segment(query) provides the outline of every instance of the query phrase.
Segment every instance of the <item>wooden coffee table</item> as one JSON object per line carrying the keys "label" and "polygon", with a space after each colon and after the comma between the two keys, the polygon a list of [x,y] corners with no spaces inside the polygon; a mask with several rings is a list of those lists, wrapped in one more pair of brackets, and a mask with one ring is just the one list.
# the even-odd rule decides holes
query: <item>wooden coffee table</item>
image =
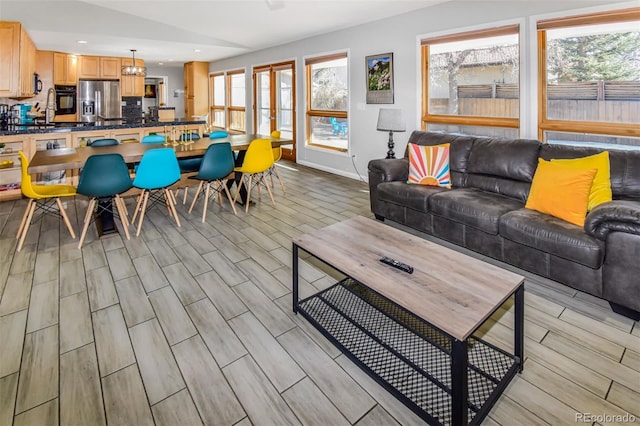
{"label": "wooden coffee table", "polygon": [[[515,374],[522,371],[523,349],[524,277],[367,218],[357,217],[301,236],[293,240],[293,310],[306,318],[364,370],[416,413],[431,424],[459,425],[480,423]],[[298,258],[300,248],[348,277],[344,280],[304,300],[298,301]],[[473,336],[479,327],[513,295],[515,308],[514,355]],[[383,255],[411,265],[415,270],[410,274],[380,262]]]}

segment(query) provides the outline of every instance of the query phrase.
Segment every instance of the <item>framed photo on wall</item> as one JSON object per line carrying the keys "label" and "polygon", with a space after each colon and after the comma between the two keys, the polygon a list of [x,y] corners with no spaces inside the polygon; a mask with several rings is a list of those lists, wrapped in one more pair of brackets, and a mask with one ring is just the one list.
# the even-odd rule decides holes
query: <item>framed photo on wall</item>
{"label": "framed photo on wall", "polygon": [[367,82],[366,101],[367,104],[394,104],[393,87],[393,53],[377,54],[365,57]]}

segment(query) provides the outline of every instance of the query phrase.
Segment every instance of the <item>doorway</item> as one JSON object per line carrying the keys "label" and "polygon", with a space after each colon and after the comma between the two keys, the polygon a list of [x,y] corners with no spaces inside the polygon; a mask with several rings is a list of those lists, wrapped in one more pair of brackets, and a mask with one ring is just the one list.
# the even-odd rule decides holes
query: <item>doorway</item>
{"label": "doorway", "polygon": [[280,130],[282,138],[290,139],[294,142],[290,145],[283,145],[283,158],[296,162],[296,140],[295,73],[295,61],[288,61],[256,67],[253,70],[254,94],[254,121],[257,134],[269,134],[275,130]]}

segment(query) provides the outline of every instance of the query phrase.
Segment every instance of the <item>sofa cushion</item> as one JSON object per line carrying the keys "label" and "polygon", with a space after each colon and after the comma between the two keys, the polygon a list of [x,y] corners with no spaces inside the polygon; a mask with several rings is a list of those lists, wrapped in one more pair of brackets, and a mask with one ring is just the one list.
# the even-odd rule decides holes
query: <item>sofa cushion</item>
{"label": "sofa cushion", "polygon": [[378,196],[381,201],[389,202],[405,206],[412,209],[423,212],[428,212],[428,200],[431,195],[444,191],[449,191],[445,188],[435,186],[419,185],[414,185],[403,182],[393,181],[395,182],[382,182],[377,187]]}
{"label": "sofa cushion", "polygon": [[524,182],[531,182],[537,166],[537,161],[541,143],[537,140],[519,139],[505,139],[477,138],[473,144],[469,158],[469,163],[467,169],[468,173],[496,176]]}
{"label": "sofa cushion", "polygon": [[527,198],[530,185],[537,166],[537,162],[540,145],[540,141],[520,139],[512,140],[505,139],[477,138],[472,146],[467,169],[469,173],[466,180],[466,187],[473,187],[511,197],[524,202]]}
{"label": "sofa cushion", "polygon": [[493,235],[498,235],[499,220],[502,215],[510,211],[520,209],[525,205],[521,202],[501,195],[472,188],[460,188],[434,194],[429,199],[429,210],[435,215],[441,216],[453,221],[476,228]]}
{"label": "sofa cushion", "polygon": [[409,161],[409,175],[406,183],[436,186],[451,188],[451,180],[449,162],[449,158],[450,144],[426,146],[408,143]]}
{"label": "sofa cushion", "polygon": [[595,269],[601,267],[604,257],[604,242],[590,236],[584,232],[583,228],[569,223],[563,220],[530,209],[519,209],[505,214],[500,218],[499,231],[503,238],[516,242]]}

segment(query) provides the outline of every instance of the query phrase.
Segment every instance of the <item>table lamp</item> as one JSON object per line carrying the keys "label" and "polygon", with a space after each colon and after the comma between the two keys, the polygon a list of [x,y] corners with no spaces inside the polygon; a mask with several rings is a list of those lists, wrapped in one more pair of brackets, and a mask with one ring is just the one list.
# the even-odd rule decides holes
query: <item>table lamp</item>
{"label": "table lamp", "polygon": [[389,133],[387,159],[394,159],[395,157],[394,149],[393,132],[405,132],[405,120],[401,109],[392,109],[380,108],[377,125],[377,130],[382,131],[388,131]]}

